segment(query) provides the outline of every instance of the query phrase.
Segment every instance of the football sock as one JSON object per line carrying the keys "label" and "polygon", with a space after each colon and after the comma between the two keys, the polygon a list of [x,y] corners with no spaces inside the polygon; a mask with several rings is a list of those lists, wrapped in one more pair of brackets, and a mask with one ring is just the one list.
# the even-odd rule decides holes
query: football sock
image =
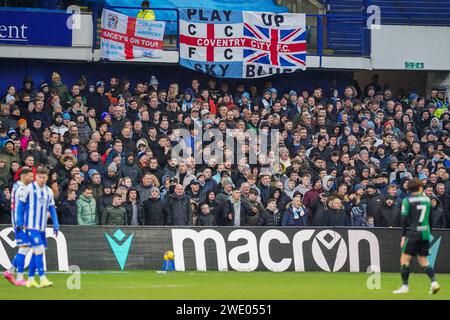
{"label": "football sock", "polygon": [[40,254],[35,256],[35,261],[39,276],[42,277],[44,276],[44,271],[43,258],[43,254]]}
{"label": "football sock", "polygon": [[29,275],[28,273],[29,279],[30,279],[34,278],[36,269],[35,257],[36,257],[34,253],[33,254],[30,261],[29,266]]}
{"label": "football sock", "polygon": [[410,266],[408,265],[402,265],[400,269],[401,273],[401,277],[403,282],[403,285],[408,285],[408,281],[410,272]]}
{"label": "football sock", "polygon": [[15,256],[9,267],[7,269],[8,272],[13,273],[15,272],[17,267],[16,260],[17,259],[16,256]]}
{"label": "football sock", "polygon": [[25,255],[21,253],[17,253],[15,259],[16,264],[17,268],[17,272],[19,273],[23,273],[24,269],[25,259]]}
{"label": "football sock", "polygon": [[436,280],[434,270],[430,267],[432,266],[425,266],[423,270],[427,275],[431,281],[431,282],[435,282]]}

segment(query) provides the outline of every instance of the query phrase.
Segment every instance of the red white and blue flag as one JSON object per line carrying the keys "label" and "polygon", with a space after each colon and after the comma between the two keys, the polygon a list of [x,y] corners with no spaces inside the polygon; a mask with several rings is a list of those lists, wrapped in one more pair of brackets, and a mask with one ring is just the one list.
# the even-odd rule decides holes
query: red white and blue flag
{"label": "red white and blue flag", "polygon": [[101,58],[112,60],[130,60],[139,61],[143,58],[160,58],[163,50],[163,41],[165,25],[165,21],[153,21],[134,18],[111,10],[103,9],[101,22],[102,26],[100,35],[101,41]]}
{"label": "red white and blue flag", "polygon": [[306,69],[306,27],[304,14],[285,13],[281,14],[248,11],[240,12],[221,10],[185,9],[181,11],[180,30],[180,62],[183,66],[218,77],[237,78],[255,78],[269,76],[275,74],[288,73]]}

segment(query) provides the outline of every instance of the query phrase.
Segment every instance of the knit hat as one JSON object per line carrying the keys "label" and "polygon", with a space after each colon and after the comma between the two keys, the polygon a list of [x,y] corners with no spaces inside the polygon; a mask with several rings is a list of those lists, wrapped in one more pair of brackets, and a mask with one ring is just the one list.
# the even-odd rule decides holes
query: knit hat
{"label": "knit hat", "polygon": [[298,196],[301,196],[299,197],[303,198],[303,196],[300,191],[296,191],[293,193],[293,197],[291,198],[294,198]]}
{"label": "knit hat", "polygon": [[200,111],[202,117],[206,115],[206,114],[210,114],[210,112],[208,110],[204,109],[202,111],[201,109],[201,113]]}
{"label": "knit hat", "polygon": [[59,113],[55,113],[54,117],[55,119],[59,117],[63,118],[63,113],[57,112]]}
{"label": "knit hat", "polygon": [[152,187],[150,190],[150,194],[153,192],[157,192],[159,196],[160,192],[159,188],[155,187]]}
{"label": "knit hat", "polygon": [[226,178],[228,179],[224,179],[223,183],[222,181],[222,186],[231,185],[233,185],[233,183],[231,179],[232,178]]}
{"label": "knit hat", "polygon": [[416,94],[415,93],[411,93],[409,97],[409,100],[412,101],[418,99],[419,96]]}
{"label": "knit hat", "polygon": [[107,116],[110,114],[107,112],[103,112],[101,115],[100,119],[101,119],[102,122],[106,117]]}
{"label": "knit hat", "polygon": [[390,156],[390,163],[398,163],[398,161],[397,157],[393,156]]}
{"label": "knit hat", "polygon": [[205,176],[203,172],[201,172],[197,174],[196,177],[197,179],[202,176]]}
{"label": "knit hat", "polygon": [[194,93],[192,89],[190,88],[186,88],[184,91],[184,95],[190,95],[191,97],[194,96]]}
{"label": "knit hat", "polygon": [[15,129],[11,128],[8,130],[8,136],[17,135],[17,133]]}
{"label": "knit hat", "polygon": [[289,96],[297,96],[297,92],[293,90],[292,89],[289,93]]}
{"label": "knit hat", "polygon": [[88,174],[89,178],[93,178],[91,177],[95,174],[99,174],[99,173],[98,171],[94,169],[90,169],[89,171],[88,169]]}
{"label": "knit hat", "polygon": [[386,200],[390,200],[395,201],[395,197],[391,195],[388,195],[386,198]]}
{"label": "knit hat", "polygon": [[244,97],[248,99],[250,98],[250,94],[248,92],[244,92],[242,95],[242,97]]}
{"label": "knit hat", "polygon": [[111,172],[117,173],[118,170],[117,165],[115,162],[113,162],[108,166],[108,170],[113,171]]}
{"label": "knit hat", "polygon": [[24,119],[22,118],[17,121],[18,126],[27,125],[27,121]]}
{"label": "knit hat", "polygon": [[70,114],[66,112],[63,114],[63,120],[71,120]]}
{"label": "knit hat", "polygon": [[315,185],[318,181],[322,181],[321,180],[318,176],[314,176],[314,178],[313,176],[311,180],[312,184],[310,185],[314,186],[315,186]]}
{"label": "knit hat", "polygon": [[165,176],[162,176],[161,182],[164,184],[167,179],[169,180],[172,178],[168,175],[163,175]]}
{"label": "knit hat", "polygon": [[369,182],[366,187],[366,189],[371,189],[369,188],[373,189],[377,189],[375,184],[373,183],[375,182]]}

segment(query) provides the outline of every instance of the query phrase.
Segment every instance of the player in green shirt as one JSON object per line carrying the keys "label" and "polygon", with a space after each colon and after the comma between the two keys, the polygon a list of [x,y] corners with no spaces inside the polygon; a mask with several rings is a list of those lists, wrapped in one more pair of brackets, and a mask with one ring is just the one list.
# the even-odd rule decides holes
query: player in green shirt
{"label": "player in green shirt", "polygon": [[428,260],[431,231],[430,223],[431,201],[428,197],[423,194],[423,182],[416,178],[408,181],[408,187],[409,195],[402,200],[401,218],[401,222],[403,229],[403,234],[401,240],[401,244],[402,252],[400,260],[401,268],[401,275],[403,282],[403,286],[392,293],[397,294],[409,293],[408,281],[410,270],[410,263],[413,257],[417,256],[418,262],[430,279],[431,283],[430,294],[436,294],[440,288],[436,280],[433,268],[429,264]]}

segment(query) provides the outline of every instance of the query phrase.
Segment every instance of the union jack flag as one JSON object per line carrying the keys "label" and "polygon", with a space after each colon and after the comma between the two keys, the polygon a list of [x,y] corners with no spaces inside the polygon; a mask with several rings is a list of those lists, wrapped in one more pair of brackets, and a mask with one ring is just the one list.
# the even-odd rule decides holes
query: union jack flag
{"label": "union jack flag", "polygon": [[306,68],[306,32],[305,28],[283,29],[264,27],[249,24],[244,22],[243,36],[248,39],[257,41],[258,45],[251,48],[245,48],[243,52],[244,59],[246,63],[256,63],[284,67],[294,67],[304,69]]}

